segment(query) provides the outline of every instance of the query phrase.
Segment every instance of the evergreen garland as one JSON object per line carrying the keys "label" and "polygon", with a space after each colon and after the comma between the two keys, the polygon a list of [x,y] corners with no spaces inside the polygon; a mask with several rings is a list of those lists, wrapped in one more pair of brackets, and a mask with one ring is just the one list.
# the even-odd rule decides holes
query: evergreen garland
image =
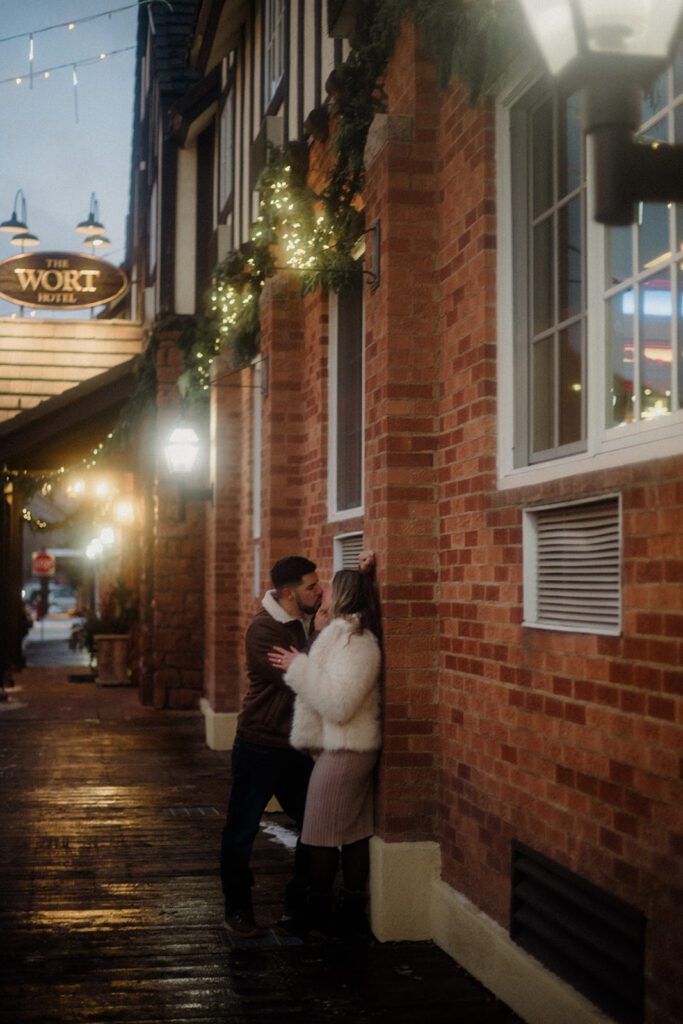
{"label": "evergreen garland", "polygon": [[[364,179],[363,157],[368,131],[375,115],[387,107],[382,80],[405,18],[410,16],[422,41],[437,62],[442,88],[456,75],[468,86],[470,102],[476,103],[492,88],[511,50],[521,45],[515,25],[511,0],[365,0],[359,7],[349,58],[329,78],[327,88],[335,161],[326,186],[318,196],[307,186],[306,143],[294,143],[272,150],[258,185],[261,196],[260,212],[249,241],[227,255],[214,269],[212,286],[206,297],[206,313],[198,317],[165,317],[156,322],[148,345],[137,364],[137,384],[114,433],[93,452],[95,459],[128,444],[143,419],[155,410],[158,333],[176,325],[186,367],[177,385],[188,405],[205,404],[210,383],[211,363],[218,353],[228,351],[233,369],[247,365],[259,351],[259,300],[266,280],[282,269],[300,273],[304,294],[322,286],[342,290],[359,270],[350,253],[364,227],[361,197]],[[0,480],[13,483],[26,501],[59,473],[38,475],[3,469]],[[83,460],[87,468],[96,463]]]}
{"label": "evergreen garland", "polygon": [[[271,150],[269,162],[258,183],[261,194],[260,214],[249,241],[227,255],[215,269],[207,301],[207,315],[196,324],[197,337],[188,354],[187,369],[178,385],[188,402],[209,389],[211,360],[220,352],[229,349],[232,368],[246,365],[258,352],[260,295],[266,279],[284,268],[301,273],[303,294],[322,286],[340,290],[347,286],[359,267],[350,254],[364,227],[361,196],[364,182],[364,149],[373,116],[387,107],[382,80],[406,15],[411,17],[422,41],[437,61],[442,88],[457,74],[466,84],[473,104],[486,94],[499,75],[514,37],[511,0],[368,0],[360,5],[348,60],[332,72],[327,84],[335,162],[324,190],[317,196],[306,183],[306,163],[301,158],[301,143]],[[286,249],[294,233],[290,213],[294,212],[298,232],[296,259]],[[287,199],[284,215],[281,199]]]}

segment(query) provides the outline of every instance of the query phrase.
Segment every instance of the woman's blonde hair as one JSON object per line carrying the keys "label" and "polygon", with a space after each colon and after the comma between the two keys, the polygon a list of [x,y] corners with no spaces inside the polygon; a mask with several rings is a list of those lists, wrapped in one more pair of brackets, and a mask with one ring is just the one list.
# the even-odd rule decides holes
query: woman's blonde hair
{"label": "woman's blonde hair", "polygon": [[332,591],[330,612],[333,617],[345,617],[358,614],[360,631],[367,628],[381,641],[382,633],[379,599],[374,579],[368,573],[350,569],[343,569],[335,573],[332,582]]}

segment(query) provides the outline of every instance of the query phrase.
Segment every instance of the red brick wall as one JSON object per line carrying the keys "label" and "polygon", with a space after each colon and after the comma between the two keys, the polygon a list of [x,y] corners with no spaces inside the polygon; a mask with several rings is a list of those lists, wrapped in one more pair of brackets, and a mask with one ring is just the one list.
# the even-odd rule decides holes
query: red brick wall
{"label": "red brick wall", "polygon": [[[382,221],[382,285],[368,301],[367,529],[381,557],[387,630],[386,723],[378,830],[387,841],[434,837],[441,843],[443,877],[504,926],[509,921],[510,839],[519,839],[643,910],[648,918],[648,1021],[679,1021],[683,1013],[675,982],[683,949],[683,703],[683,457],[578,476],[547,485],[503,492],[496,485],[496,253],[494,125],[490,108],[471,109],[457,86],[437,93],[432,68],[415,47],[413,32],[405,30],[386,77],[389,115],[412,119],[412,138],[400,124],[367,168],[367,222]],[[522,627],[522,510],[528,505],[618,492],[622,495],[624,550],[624,634],[617,638],[536,630]],[[430,802],[438,775],[438,804]]]}
{"label": "red brick wall", "polygon": [[[369,139],[365,196],[368,225],[382,221],[381,284],[375,293],[366,288],[365,516],[338,524],[327,522],[327,296],[320,291],[302,300],[296,274],[269,282],[263,295],[261,353],[269,359],[269,393],[263,404],[262,591],[274,559],[297,550],[315,559],[325,579],[332,568],[332,536],[359,528],[377,552],[385,619],[387,658],[384,735],[377,831],[387,841],[434,839],[442,846],[442,877],[505,927],[509,911],[511,839],[519,839],[645,911],[648,918],[648,1022],[683,1020],[674,983],[681,957],[683,714],[683,457],[575,477],[533,488],[500,491],[496,481],[496,248],[494,122],[490,106],[472,109],[458,86],[439,91],[434,68],[406,27],[386,75],[388,116],[377,118]],[[624,513],[624,632],[619,638],[534,630],[522,627],[522,510],[529,505],[609,493],[621,493]],[[253,595],[251,391],[238,392],[241,412],[240,503],[220,515],[224,528],[239,514],[239,618],[230,649],[243,674],[240,638],[259,601]]]}

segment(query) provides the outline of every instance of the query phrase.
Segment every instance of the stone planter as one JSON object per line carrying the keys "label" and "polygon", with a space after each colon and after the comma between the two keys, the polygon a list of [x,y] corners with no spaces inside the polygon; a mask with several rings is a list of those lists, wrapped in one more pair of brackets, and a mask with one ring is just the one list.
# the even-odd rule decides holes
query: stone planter
{"label": "stone planter", "polygon": [[128,672],[128,662],[130,634],[96,634],[94,638],[96,643],[97,661],[97,684],[102,685],[128,685],[129,681]]}

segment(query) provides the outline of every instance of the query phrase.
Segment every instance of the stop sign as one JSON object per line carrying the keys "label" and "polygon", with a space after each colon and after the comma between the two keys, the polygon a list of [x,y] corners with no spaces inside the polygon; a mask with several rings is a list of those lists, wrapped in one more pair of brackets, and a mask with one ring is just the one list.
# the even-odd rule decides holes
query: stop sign
{"label": "stop sign", "polygon": [[45,551],[41,551],[32,553],[32,570],[34,575],[39,577],[54,576],[56,568],[56,561],[55,556]]}

